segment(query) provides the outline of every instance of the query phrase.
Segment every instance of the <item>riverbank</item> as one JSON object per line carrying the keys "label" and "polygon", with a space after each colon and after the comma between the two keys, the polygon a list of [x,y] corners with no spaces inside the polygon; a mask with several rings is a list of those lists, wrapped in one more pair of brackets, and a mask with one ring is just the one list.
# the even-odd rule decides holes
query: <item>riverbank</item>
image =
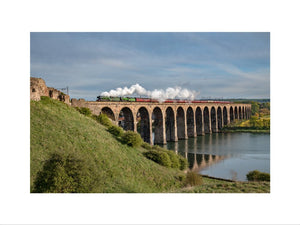
{"label": "riverbank", "polygon": [[226,127],[221,130],[222,133],[237,133],[241,132],[246,133],[266,133],[270,134],[270,129],[255,129],[251,128],[251,129],[244,127]]}
{"label": "riverbank", "polygon": [[186,187],[175,192],[179,193],[270,193],[270,182],[245,182],[241,181],[223,180],[204,176],[202,178],[204,183],[200,186]]}
{"label": "riverbank", "polygon": [[248,120],[238,120],[231,123],[221,129],[221,132],[228,133],[246,132],[253,133],[270,133],[270,115],[266,115],[265,114],[257,116],[253,116]]}

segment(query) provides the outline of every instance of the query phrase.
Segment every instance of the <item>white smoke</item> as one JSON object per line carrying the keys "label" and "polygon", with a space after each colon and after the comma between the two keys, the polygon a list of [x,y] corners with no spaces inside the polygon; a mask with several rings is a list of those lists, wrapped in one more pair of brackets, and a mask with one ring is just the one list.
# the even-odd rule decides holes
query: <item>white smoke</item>
{"label": "white smoke", "polygon": [[183,99],[194,100],[195,96],[200,93],[186,89],[182,89],[181,87],[173,87],[175,88],[170,87],[165,90],[161,89],[156,89],[152,91],[149,91],[144,88],[140,85],[139,84],[135,84],[130,87],[130,88],[126,87],[122,88],[118,88],[114,90],[111,90],[107,92],[103,92],[99,95],[104,96],[109,96],[113,97],[122,96],[129,96],[135,94],[139,96],[146,96],[150,98],[159,100],[161,102],[167,99]]}

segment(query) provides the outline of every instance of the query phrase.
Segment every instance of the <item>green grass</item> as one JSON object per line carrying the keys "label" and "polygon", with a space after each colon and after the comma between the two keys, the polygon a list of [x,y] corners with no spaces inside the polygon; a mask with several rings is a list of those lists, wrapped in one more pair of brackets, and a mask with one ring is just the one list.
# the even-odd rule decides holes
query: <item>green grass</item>
{"label": "green grass", "polygon": [[97,175],[101,183],[90,192],[144,192],[165,192],[182,187],[182,183],[178,179],[178,174],[182,173],[177,170],[165,168],[144,157],[142,153],[145,149],[141,148],[136,149],[123,144],[118,141],[101,125],[92,119],[79,113],[78,111],[67,105],[58,101],[47,98],[43,98],[40,102],[31,101],[31,119],[30,123],[31,133],[30,140],[31,162],[30,166],[31,182],[31,192],[33,189],[33,183],[36,178],[38,171],[42,170],[44,164],[53,152],[62,152],[75,155],[78,158],[82,158],[87,162],[96,166],[97,170]]}
{"label": "green grass", "polygon": [[[149,146],[143,143],[142,147],[134,148],[129,146],[118,141],[114,135],[108,132],[106,127],[100,124],[90,117],[81,114],[75,109],[61,102],[45,97],[40,101],[31,101],[30,116],[30,186],[31,193],[34,189],[34,181],[36,180],[38,172],[43,170],[45,164],[51,157],[55,153],[61,153],[77,160],[80,164],[73,164],[80,168],[84,168],[86,173],[90,172],[89,177],[95,177],[96,185],[85,192],[100,193],[150,193],[167,192],[212,193],[222,193],[231,192],[235,193],[244,192],[264,192],[268,193],[270,189],[270,182],[232,182],[216,180],[203,177],[203,183],[201,186],[185,187],[184,173],[178,169],[166,168],[146,158],[143,154]],[[66,178],[62,177],[61,182]],[[83,165],[85,162],[88,166]]]}
{"label": "green grass", "polygon": [[266,129],[267,130],[263,129],[255,129],[239,128],[223,128],[222,131],[228,133],[270,133],[270,130]]}
{"label": "green grass", "polygon": [[176,191],[178,192],[183,193],[270,193],[270,182],[233,182],[218,180],[206,177],[203,177],[203,183],[201,186],[187,187],[186,187]]}

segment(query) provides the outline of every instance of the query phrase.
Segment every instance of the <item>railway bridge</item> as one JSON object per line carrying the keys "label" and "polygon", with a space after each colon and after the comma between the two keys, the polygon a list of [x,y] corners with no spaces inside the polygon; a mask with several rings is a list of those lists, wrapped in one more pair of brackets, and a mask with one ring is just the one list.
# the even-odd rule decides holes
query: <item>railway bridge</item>
{"label": "railway bridge", "polygon": [[[192,103],[164,103],[142,102],[108,102],[86,101],[83,99],[72,99],[71,105],[75,107],[87,107],[96,115],[103,113],[107,115],[112,120],[114,124],[122,126],[124,130],[131,130],[137,132],[139,132],[144,141],[153,144],[165,144],[169,141],[177,141],[180,139],[187,139],[190,137],[195,137],[199,135],[203,135],[218,132],[224,126],[236,120],[246,119],[250,118],[251,112],[251,104],[220,102]],[[154,142],[153,139],[153,133],[154,135]]]}

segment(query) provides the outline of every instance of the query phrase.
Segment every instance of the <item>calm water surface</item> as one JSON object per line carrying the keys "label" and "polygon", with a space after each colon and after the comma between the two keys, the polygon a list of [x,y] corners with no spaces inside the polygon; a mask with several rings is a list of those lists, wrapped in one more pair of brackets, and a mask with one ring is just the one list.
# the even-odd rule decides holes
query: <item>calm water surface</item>
{"label": "calm water surface", "polygon": [[250,171],[255,170],[270,173],[270,134],[237,133],[217,133],[209,135],[200,136],[186,140],[181,140],[177,142],[169,142],[164,147],[174,151],[188,159],[190,168],[199,173],[210,176],[228,179],[233,179],[242,181],[246,181],[246,174]]}

